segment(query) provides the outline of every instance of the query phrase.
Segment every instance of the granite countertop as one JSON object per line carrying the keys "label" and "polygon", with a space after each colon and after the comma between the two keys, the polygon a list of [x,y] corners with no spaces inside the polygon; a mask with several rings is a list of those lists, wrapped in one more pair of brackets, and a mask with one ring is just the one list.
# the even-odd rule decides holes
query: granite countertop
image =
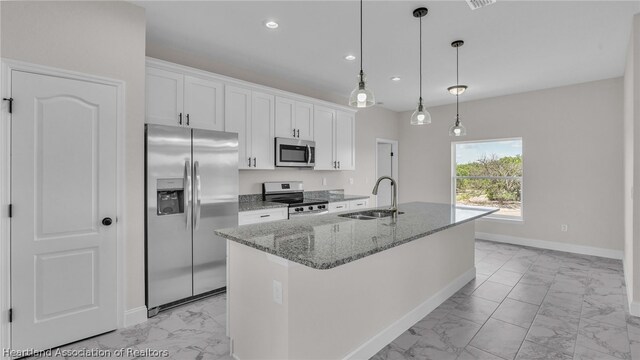
{"label": "granite countertop", "polygon": [[261,201],[240,201],[239,204],[239,212],[268,209],[273,208],[278,208],[287,207],[288,205],[284,203],[273,202]]}
{"label": "granite countertop", "polygon": [[397,222],[393,223],[391,217],[372,220],[355,220],[331,214],[298,218],[217,230],[216,234],[222,237],[315,269],[330,269],[411,241],[481,217],[499,210],[494,208],[464,208],[446,204],[414,202],[399,205],[399,210],[406,213],[398,215]]}

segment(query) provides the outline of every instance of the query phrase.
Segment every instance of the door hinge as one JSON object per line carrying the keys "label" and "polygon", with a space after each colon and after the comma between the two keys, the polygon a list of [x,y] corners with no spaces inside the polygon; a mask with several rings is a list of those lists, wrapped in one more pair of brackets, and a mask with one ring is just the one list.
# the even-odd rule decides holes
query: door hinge
{"label": "door hinge", "polygon": [[11,115],[12,112],[12,108],[13,98],[3,98],[4,101],[8,101],[9,103],[8,111]]}
{"label": "door hinge", "polygon": [[11,307],[8,311],[8,321],[10,324],[13,320],[13,310]]}
{"label": "door hinge", "polygon": [[11,218],[12,216],[12,204],[9,204],[8,207],[8,217]]}

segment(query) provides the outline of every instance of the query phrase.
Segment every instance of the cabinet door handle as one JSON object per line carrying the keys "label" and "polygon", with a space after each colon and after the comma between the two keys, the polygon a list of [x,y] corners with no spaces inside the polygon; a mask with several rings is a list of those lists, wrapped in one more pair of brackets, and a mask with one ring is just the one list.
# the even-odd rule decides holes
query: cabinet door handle
{"label": "cabinet door handle", "polygon": [[179,113],[179,125],[182,125],[182,113]]}
{"label": "cabinet door handle", "polygon": [[293,137],[296,137],[296,129],[293,129]]}
{"label": "cabinet door handle", "polygon": [[251,167],[251,157],[249,157],[248,160],[248,166]]}
{"label": "cabinet door handle", "polygon": [[263,218],[270,217],[270,214],[265,214],[267,215],[262,215],[259,217]]}
{"label": "cabinet door handle", "polygon": [[256,167],[256,159],[254,156],[253,161],[253,167]]}
{"label": "cabinet door handle", "polygon": [[297,130],[297,136],[299,139],[300,136],[300,132],[298,128]]}
{"label": "cabinet door handle", "polygon": [[337,209],[343,208],[343,207],[341,204],[340,206],[336,206]]}
{"label": "cabinet door handle", "polygon": [[189,114],[186,114],[186,125],[189,126],[190,124]]}
{"label": "cabinet door handle", "polygon": [[340,169],[340,161],[337,162],[338,165],[338,169]]}
{"label": "cabinet door handle", "polygon": [[337,168],[337,163],[338,162],[334,161],[334,169]]}

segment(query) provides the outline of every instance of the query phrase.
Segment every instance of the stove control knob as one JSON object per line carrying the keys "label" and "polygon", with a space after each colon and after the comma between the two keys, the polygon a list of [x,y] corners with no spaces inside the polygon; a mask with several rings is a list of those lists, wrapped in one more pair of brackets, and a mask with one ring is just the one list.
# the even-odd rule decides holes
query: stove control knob
{"label": "stove control knob", "polygon": [[324,205],[319,205],[318,208],[320,209],[324,209],[327,207]]}
{"label": "stove control knob", "polygon": [[313,206],[309,206],[308,208],[309,210],[313,210]]}
{"label": "stove control knob", "polygon": [[298,212],[302,211],[304,209],[300,208],[295,208],[295,211]]}

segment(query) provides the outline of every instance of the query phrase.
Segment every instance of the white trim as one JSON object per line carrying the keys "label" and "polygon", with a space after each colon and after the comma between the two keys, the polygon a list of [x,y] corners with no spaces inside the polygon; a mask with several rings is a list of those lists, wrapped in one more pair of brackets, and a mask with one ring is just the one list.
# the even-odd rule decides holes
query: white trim
{"label": "white trim", "polygon": [[[125,155],[126,133],[125,129],[126,117],[125,97],[126,85],[124,81],[36,64],[2,58],[1,63],[0,98],[11,96],[11,71],[15,70],[64,78],[96,83],[115,87],[117,92],[117,170],[117,256],[117,327],[123,327],[126,323],[125,301],[126,297],[126,214],[125,210],[126,188],[126,176]],[[0,115],[0,138],[2,145],[0,149],[0,272],[0,342],[0,348],[10,348],[11,340],[11,331],[7,316],[11,298],[10,289],[10,224],[7,211],[10,200],[10,147],[11,121],[5,104],[2,104]]]}
{"label": "white trim", "polygon": [[143,323],[147,321],[147,310],[146,306],[142,306],[132,309],[126,310],[124,314],[124,318],[123,327],[128,327]]}
{"label": "white trim", "polygon": [[633,297],[632,284],[629,278],[626,265],[627,265],[623,258],[623,268],[625,284],[627,297],[628,309],[630,315],[638,317],[640,316],[640,302],[633,301]]}
{"label": "white trim", "polygon": [[553,241],[541,240],[518,237],[505,235],[476,232],[475,235],[476,239],[486,240],[538,248],[587,255],[596,256],[614,259],[623,259],[623,251],[575,244],[564,243]]}
{"label": "white trim", "polygon": [[315,105],[320,105],[347,112],[354,115],[358,110],[351,107],[326,101],[311,97],[289,92],[266,86],[253,83],[204,70],[199,69],[166,61],[150,57],[146,57],[146,66],[174,72],[179,71],[192,76],[208,80],[215,79],[224,82],[225,85],[239,86],[246,89],[256,90],[266,92],[272,95],[285,97],[291,99],[306,102],[311,102]]}
{"label": "white trim", "polygon": [[[392,173],[391,177],[398,181],[399,175],[399,170],[398,166],[399,162],[399,147],[398,140],[379,138],[375,138],[375,147],[374,151],[375,157],[375,177],[374,182],[379,178],[378,167],[378,144],[390,144],[392,147],[392,151],[394,155],[392,159]],[[377,196],[370,197],[375,200],[377,207],[378,205]],[[398,191],[398,198],[399,196],[399,189],[395,189]]]}
{"label": "white trim", "polygon": [[473,267],[455,279],[444,288],[439,291],[424,302],[374,336],[345,357],[343,359],[369,359],[403,333],[427,315],[463,287],[476,276],[476,269]]}

